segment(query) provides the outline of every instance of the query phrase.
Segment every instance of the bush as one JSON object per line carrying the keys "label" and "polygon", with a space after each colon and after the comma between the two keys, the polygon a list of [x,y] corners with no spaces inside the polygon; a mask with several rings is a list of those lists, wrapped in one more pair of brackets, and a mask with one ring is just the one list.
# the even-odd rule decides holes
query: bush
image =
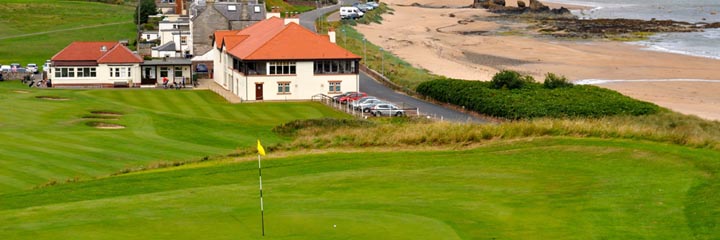
{"label": "bush", "polygon": [[273,128],[272,131],[281,135],[291,135],[295,134],[298,130],[306,128],[315,127],[321,127],[325,129],[332,129],[340,127],[351,127],[370,126],[374,124],[369,121],[365,120],[351,119],[342,119],[324,118],[322,119],[318,119],[296,120],[288,122]]}
{"label": "bush", "polygon": [[543,84],[545,88],[553,89],[558,88],[572,87],[574,85],[570,82],[569,82],[565,76],[560,76],[556,75],[553,73],[547,73],[546,76],[545,80]]}
{"label": "bush", "polygon": [[517,89],[521,88],[529,83],[533,83],[534,79],[530,76],[524,76],[514,71],[504,70],[494,75],[491,81],[493,88],[498,89],[506,88],[507,89]]}
{"label": "bush", "polygon": [[643,115],[656,113],[661,109],[654,104],[633,99],[611,90],[585,85],[568,88],[560,88],[552,89],[544,88],[538,83],[524,83],[525,87],[512,89],[496,89],[493,82],[484,82],[457,80],[433,80],[420,84],[417,88],[417,92],[439,101],[455,104],[477,112],[491,116],[509,119],[527,119],[543,117],[587,117],[596,118],[615,115]]}

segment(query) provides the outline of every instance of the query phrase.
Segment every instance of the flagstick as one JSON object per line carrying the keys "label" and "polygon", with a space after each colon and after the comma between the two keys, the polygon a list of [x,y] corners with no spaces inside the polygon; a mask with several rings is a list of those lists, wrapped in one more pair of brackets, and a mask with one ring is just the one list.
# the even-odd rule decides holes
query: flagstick
{"label": "flagstick", "polygon": [[264,236],[264,213],[263,202],[262,185],[261,166],[261,161],[260,154],[258,154],[258,163],[259,169],[258,167],[259,172],[260,194],[260,198],[261,216],[262,236]]}

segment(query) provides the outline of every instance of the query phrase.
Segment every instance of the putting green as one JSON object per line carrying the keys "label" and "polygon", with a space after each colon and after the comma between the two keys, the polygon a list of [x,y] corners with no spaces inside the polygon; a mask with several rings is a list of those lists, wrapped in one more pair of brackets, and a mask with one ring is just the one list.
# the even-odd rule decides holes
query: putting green
{"label": "putting green", "polygon": [[[277,239],[702,239],[712,239],[720,234],[720,186],[717,179],[719,152],[646,142],[564,138],[540,138],[532,140],[502,142],[471,150],[362,153],[333,153],[297,156],[273,159],[271,153],[263,164],[265,202],[266,238]],[[257,162],[205,164],[147,172],[0,195],[0,238],[5,239],[126,239],[130,238],[175,239],[260,239],[260,219],[257,182]]]}

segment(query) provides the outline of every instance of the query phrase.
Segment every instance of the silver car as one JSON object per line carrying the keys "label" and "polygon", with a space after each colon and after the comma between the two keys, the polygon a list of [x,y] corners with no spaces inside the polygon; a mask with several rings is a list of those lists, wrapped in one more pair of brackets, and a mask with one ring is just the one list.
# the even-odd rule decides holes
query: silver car
{"label": "silver car", "polygon": [[353,108],[359,111],[361,110],[366,113],[370,112],[370,109],[376,105],[381,104],[386,104],[388,103],[378,99],[371,99],[359,104]]}
{"label": "silver car", "polygon": [[386,103],[381,103],[383,104],[378,104],[374,106],[370,109],[370,112],[375,116],[402,116],[405,114],[404,110],[399,108],[392,104]]}

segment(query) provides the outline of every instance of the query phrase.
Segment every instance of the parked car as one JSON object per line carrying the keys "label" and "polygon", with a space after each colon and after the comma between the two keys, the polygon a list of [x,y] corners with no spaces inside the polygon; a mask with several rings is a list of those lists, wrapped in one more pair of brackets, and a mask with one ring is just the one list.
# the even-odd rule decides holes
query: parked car
{"label": "parked car", "polygon": [[18,72],[18,69],[22,67],[21,66],[19,63],[12,63],[10,64],[11,68],[11,71],[14,72]]}
{"label": "parked car", "polygon": [[376,99],[376,97],[372,96],[366,96],[350,103],[350,107],[353,108],[357,105],[369,100],[374,99]]}
{"label": "parked car", "polygon": [[379,3],[373,0],[369,0],[365,3],[372,6],[375,8],[377,8],[381,5]]}
{"label": "parked car", "polygon": [[3,65],[1,66],[0,67],[0,71],[5,72],[10,72],[12,68],[10,65]]}
{"label": "parked car", "polygon": [[366,112],[364,113],[369,113],[373,107],[379,104],[388,104],[388,103],[378,99],[373,99],[369,100],[364,102],[365,103],[358,104],[355,108],[356,110]]}
{"label": "parked car", "polygon": [[374,116],[402,116],[405,114],[404,110],[399,108],[392,104],[386,103],[382,103],[384,104],[378,104],[371,108],[370,111]]}
{"label": "parked car", "polygon": [[361,3],[355,3],[352,5],[360,10],[360,11],[365,12],[366,12],[373,9],[373,7],[369,5]]}
{"label": "parked car", "polygon": [[32,63],[28,63],[30,64],[27,64],[26,68],[27,72],[36,73],[40,72],[39,71],[37,65],[38,64]]}
{"label": "parked car", "polygon": [[364,15],[363,11],[356,7],[352,6],[350,7],[341,7],[340,10],[340,17],[343,19],[356,19],[361,17]]}
{"label": "parked car", "polygon": [[339,95],[337,95],[332,97],[333,101],[336,102],[340,102],[340,99],[354,92],[347,92]]}
{"label": "parked car", "polygon": [[363,97],[367,97],[367,93],[361,92],[353,92],[339,99],[340,103],[346,104],[350,102],[355,101]]}

